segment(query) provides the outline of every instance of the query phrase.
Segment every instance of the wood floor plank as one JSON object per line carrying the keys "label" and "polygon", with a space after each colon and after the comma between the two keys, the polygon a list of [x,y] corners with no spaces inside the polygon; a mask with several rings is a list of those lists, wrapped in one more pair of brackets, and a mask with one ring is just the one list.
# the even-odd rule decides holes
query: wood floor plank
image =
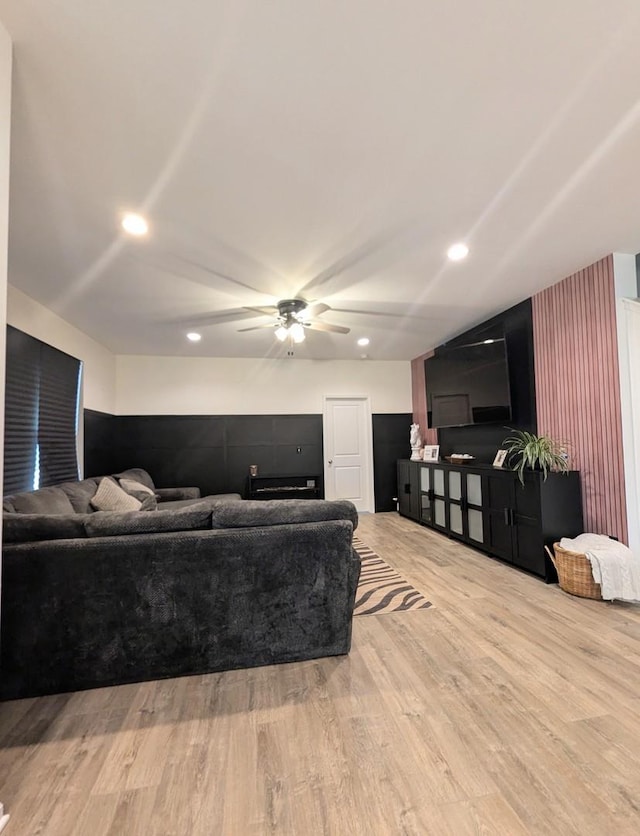
{"label": "wood floor plank", "polygon": [[358,535],[433,603],[431,609],[354,618],[352,651],[348,656],[138,684],[0,704],[0,797],[11,816],[9,828],[22,836],[261,836],[424,835],[587,836],[640,833],[640,607],[580,599],[393,514],[362,515]]}

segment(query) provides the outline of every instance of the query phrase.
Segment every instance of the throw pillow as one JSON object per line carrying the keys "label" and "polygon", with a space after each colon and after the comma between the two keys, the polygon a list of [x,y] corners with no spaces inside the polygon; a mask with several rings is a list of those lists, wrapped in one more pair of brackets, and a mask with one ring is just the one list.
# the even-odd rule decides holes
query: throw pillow
{"label": "throw pillow", "polygon": [[137,467],[135,468],[130,468],[124,471],[111,475],[117,479],[125,478],[134,480],[143,484],[154,491],[155,487],[153,480],[146,470]]}
{"label": "throw pillow", "polygon": [[158,503],[155,494],[148,495],[142,492],[131,492],[131,494],[142,503],[141,506],[140,511],[153,511],[158,509]]}
{"label": "throw pillow", "polygon": [[103,511],[131,511],[140,510],[142,505],[141,501],[130,495],[119,486],[112,477],[103,477],[100,481],[96,493],[92,499],[91,504],[96,510]]}
{"label": "throw pillow", "polygon": [[135,492],[148,494],[154,496],[154,491],[142,483],[131,479],[121,478],[119,481],[121,487],[128,493],[132,494]]}
{"label": "throw pillow", "polygon": [[156,510],[158,506],[158,495],[146,485],[138,481],[125,478],[118,479],[121,487],[130,495],[139,500],[142,504],[139,510],[144,511]]}

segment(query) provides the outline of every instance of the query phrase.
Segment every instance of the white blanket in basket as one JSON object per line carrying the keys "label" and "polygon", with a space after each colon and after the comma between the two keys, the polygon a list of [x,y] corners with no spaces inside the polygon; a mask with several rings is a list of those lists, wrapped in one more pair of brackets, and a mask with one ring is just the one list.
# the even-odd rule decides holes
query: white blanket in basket
{"label": "white blanket in basket", "polygon": [[585,533],[573,539],[562,538],[559,545],[567,550],[584,554],[590,562],[594,581],[600,584],[603,600],[620,600],[640,603],[640,558],[625,545],[604,535]]}

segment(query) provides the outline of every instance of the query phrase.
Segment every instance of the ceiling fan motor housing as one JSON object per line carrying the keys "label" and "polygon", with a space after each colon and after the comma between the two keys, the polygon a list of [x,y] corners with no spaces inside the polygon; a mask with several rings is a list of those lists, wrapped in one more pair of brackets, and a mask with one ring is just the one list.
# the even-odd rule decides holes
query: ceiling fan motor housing
{"label": "ceiling fan motor housing", "polygon": [[299,314],[306,309],[307,304],[304,300],[298,299],[288,299],[279,301],[277,305],[280,318],[284,321],[285,324],[290,324],[293,322],[299,321]]}

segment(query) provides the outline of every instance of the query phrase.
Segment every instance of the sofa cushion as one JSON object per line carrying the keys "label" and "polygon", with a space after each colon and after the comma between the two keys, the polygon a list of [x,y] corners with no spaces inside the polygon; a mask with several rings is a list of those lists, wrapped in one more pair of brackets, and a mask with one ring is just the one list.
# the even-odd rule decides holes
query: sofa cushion
{"label": "sofa cushion", "polygon": [[74,509],[67,495],[58,487],[46,487],[34,491],[15,494],[7,498],[4,506],[5,510],[12,511],[22,514],[74,514]]}
{"label": "sofa cushion", "polygon": [[154,488],[159,502],[189,500],[198,499],[202,498],[199,487],[191,486],[185,487],[161,488]]}
{"label": "sofa cushion", "polygon": [[153,491],[155,491],[155,486],[153,480],[146,470],[134,467],[113,475],[118,480],[125,478],[131,480],[141,483]]}
{"label": "sofa cushion", "polygon": [[353,503],[347,500],[291,500],[249,500],[238,502],[222,502],[213,504],[212,528],[236,528],[315,522],[344,519],[351,522],[355,531],[358,523],[358,513]]}
{"label": "sofa cushion", "polygon": [[113,512],[97,512],[86,517],[84,521],[84,526],[86,534],[89,538],[120,535],[154,533],[193,530],[205,530],[211,527],[211,507],[206,505],[201,507],[194,507],[176,510],[159,510],[155,513],[145,514],[134,512],[123,513]]}
{"label": "sofa cushion", "polygon": [[158,508],[162,510],[167,509],[175,510],[183,508],[189,508],[194,506],[198,506],[202,503],[208,503],[207,507],[211,508],[218,503],[231,502],[242,502],[242,497],[238,494],[216,494],[203,497],[177,500],[166,500],[159,503]]}
{"label": "sofa cushion", "polygon": [[3,542],[8,543],[15,543],[65,539],[84,538],[86,535],[84,525],[85,518],[92,515],[84,515],[76,513],[55,515],[25,514],[8,513],[3,516]]}
{"label": "sofa cushion", "polygon": [[58,487],[67,495],[74,509],[77,513],[84,514],[92,512],[91,501],[97,490],[98,486],[98,480],[91,478],[80,481],[61,483]]}
{"label": "sofa cushion", "polygon": [[116,512],[131,511],[139,511],[143,502],[129,494],[120,487],[112,477],[103,477],[99,483],[97,491],[91,501],[92,506],[99,511],[112,511]]}

